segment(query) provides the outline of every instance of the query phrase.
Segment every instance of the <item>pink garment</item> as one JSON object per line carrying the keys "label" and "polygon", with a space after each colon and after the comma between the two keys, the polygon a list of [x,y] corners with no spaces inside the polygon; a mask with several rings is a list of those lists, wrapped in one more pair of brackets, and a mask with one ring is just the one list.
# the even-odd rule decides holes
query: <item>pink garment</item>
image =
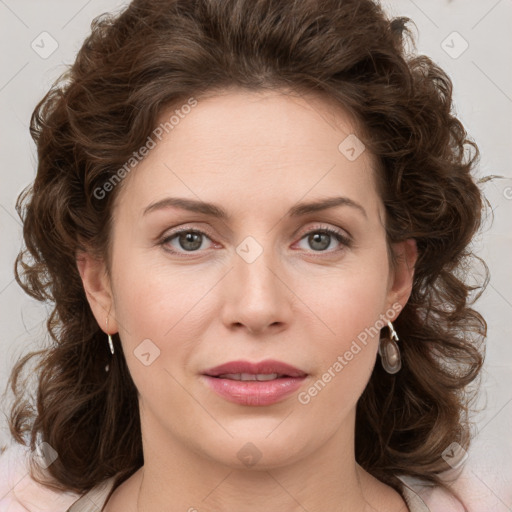
{"label": "pink garment", "polygon": [[16,443],[12,443],[0,457],[0,512],[65,512],[81,495],[69,492],[65,493],[53,491],[34,481],[28,473],[28,463],[29,449]]}

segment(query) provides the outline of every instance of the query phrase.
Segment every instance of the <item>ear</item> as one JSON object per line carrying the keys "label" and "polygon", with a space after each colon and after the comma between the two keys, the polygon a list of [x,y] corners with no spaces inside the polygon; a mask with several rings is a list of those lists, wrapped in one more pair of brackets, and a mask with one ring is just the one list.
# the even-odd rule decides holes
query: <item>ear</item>
{"label": "ear", "polygon": [[[413,282],[415,265],[418,257],[417,247],[415,239],[409,239],[392,245],[392,249],[396,257],[396,266],[392,269],[391,276],[391,280],[387,295],[388,307],[392,307],[399,313],[405,306],[411,294]],[[399,303],[400,308],[396,307]]]}
{"label": "ear", "polygon": [[[89,252],[78,251],[76,257],[76,262],[82,281],[86,296],[92,311],[101,329],[108,334],[113,334],[117,332],[118,328],[116,320],[112,290],[110,281],[104,261],[93,256]],[[107,326],[107,318],[108,320],[108,329]]]}

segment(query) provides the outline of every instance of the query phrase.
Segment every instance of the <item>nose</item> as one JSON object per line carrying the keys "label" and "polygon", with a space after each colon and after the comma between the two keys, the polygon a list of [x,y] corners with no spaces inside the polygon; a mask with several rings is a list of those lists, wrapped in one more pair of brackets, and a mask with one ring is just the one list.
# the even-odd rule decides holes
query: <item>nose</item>
{"label": "nose", "polygon": [[286,284],[286,278],[271,249],[260,247],[264,250],[252,262],[252,258],[246,258],[243,251],[239,253],[235,252],[233,258],[233,268],[227,277],[222,316],[226,327],[231,330],[244,328],[252,334],[266,334],[270,329],[273,333],[283,330],[290,323],[292,311],[291,298],[293,294]]}

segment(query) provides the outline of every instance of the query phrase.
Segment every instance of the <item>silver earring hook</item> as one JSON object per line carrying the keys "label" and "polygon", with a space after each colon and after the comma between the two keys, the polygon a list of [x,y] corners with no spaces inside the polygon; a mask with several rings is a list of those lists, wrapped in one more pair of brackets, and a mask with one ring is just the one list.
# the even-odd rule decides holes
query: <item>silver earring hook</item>
{"label": "silver earring hook", "polygon": [[389,321],[387,321],[387,324],[390,330],[391,336],[395,341],[399,341],[398,335],[394,329],[393,324]]}
{"label": "silver earring hook", "polygon": [[[107,332],[108,340],[109,345],[112,356],[114,353],[114,347],[111,335]],[[108,330],[108,317],[107,315],[106,322],[106,330]]]}

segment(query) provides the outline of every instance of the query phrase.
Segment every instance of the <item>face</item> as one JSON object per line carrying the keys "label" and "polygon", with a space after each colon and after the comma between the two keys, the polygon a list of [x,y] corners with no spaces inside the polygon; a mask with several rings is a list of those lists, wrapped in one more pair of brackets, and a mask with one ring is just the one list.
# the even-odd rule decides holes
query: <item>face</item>
{"label": "face", "polygon": [[[384,208],[376,188],[374,162],[370,154],[354,144],[357,128],[344,111],[317,97],[234,90],[199,100],[151,150],[124,181],[115,202],[110,279],[93,286],[94,269],[91,262],[80,268],[85,286],[89,288],[90,303],[100,326],[105,326],[106,312],[110,310],[108,332],[119,332],[128,367],[138,392],[145,447],[170,446],[233,466],[242,466],[245,449],[269,468],[308,457],[336,436],[352,439],[356,404],[369,379],[376,361],[379,331],[387,319],[394,320],[409,296],[412,277],[410,242],[395,246],[394,251],[409,258],[393,270],[390,265],[384,225]],[[273,377],[271,381],[246,383],[203,375],[213,368],[232,361],[255,363],[267,360],[280,361],[301,370],[303,377]],[[328,201],[343,197],[328,209],[298,208],[305,204]],[[196,207],[200,202],[214,204],[216,208]],[[164,112],[162,121],[168,120],[173,112]],[[182,198],[181,206],[169,199]],[[243,373],[235,368],[224,373]]]}

